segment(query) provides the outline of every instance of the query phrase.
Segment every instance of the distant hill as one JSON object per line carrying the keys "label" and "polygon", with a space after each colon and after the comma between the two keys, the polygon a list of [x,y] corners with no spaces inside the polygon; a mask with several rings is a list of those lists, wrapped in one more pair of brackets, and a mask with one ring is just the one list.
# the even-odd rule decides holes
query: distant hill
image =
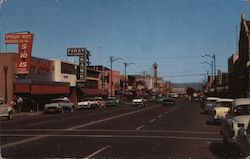
{"label": "distant hill", "polygon": [[183,88],[192,87],[192,88],[200,90],[202,87],[202,83],[171,83],[171,87],[174,88]]}

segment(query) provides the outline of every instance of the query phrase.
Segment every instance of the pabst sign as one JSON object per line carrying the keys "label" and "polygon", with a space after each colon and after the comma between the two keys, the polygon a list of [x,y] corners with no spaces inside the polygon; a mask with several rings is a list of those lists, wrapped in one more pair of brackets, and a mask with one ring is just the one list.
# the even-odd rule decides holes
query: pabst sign
{"label": "pabst sign", "polygon": [[18,51],[17,64],[17,68],[16,73],[19,74],[28,74],[30,70],[31,56],[32,50],[33,38],[34,34],[26,33],[21,33],[19,34],[6,34],[5,37],[5,44],[18,44]]}

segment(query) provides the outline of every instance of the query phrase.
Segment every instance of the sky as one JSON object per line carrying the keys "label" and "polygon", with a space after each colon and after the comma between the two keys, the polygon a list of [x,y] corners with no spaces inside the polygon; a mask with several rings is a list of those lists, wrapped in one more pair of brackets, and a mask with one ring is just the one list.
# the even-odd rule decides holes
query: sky
{"label": "sky", "polygon": [[[227,61],[230,56],[238,50],[236,46],[239,35],[241,18],[241,14],[245,15],[247,19],[250,19],[250,3],[246,0],[5,0],[0,11],[0,27],[1,35],[13,32],[28,31],[34,34],[34,39],[32,56],[49,59],[57,59],[68,60],[66,49],[73,47],[84,47],[91,51],[91,55],[90,60],[92,65],[103,65],[110,68],[110,56],[124,59],[114,61],[112,69],[120,71],[124,75],[124,62],[131,63],[127,68],[127,74],[143,74],[144,70],[148,74],[153,74],[153,65],[156,61],[158,65],[158,76],[174,83],[193,82],[203,82],[203,81],[208,70],[211,74],[211,67],[207,64],[201,64],[201,61],[211,62],[211,57],[201,57],[206,54],[216,54],[216,68],[221,70],[227,73]],[[4,40],[2,35],[0,51],[11,51],[17,52],[17,45],[11,45],[7,46],[3,44]],[[74,56],[74,61],[78,62],[78,58]]]}

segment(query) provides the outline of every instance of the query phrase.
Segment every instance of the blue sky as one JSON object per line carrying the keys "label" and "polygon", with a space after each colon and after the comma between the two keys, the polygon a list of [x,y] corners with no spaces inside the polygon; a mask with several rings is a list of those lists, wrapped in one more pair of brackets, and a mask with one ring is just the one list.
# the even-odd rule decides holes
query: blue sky
{"label": "blue sky", "polygon": [[[210,66],[200,64],[200,61],[211,61],[211,58],[200,57],[205,54],[216,54],[217,64],[217,68],[227,72],[227,60],[236,50],[236,37],[239,33],[240,17],[242,12],[248,19],[250,14],[250,4],[245,0],[7,0],[3,5],[1,9],[1,34],[12,32],[25,31],[29,31],[35,34],[32,54],[37,57],[48,58],[59,58],[64,60],[68,59],[66,52],[67,48],[72,47],[85,47],[92,52],[91,63],[95,65],[99,65],[110,66],[109,59],[110,56],[119,57],[123,57],[124,61],[115,61],[113,65],[114,69],[124,72],[124,66],[122,62],[135,63],[135,65],[129,65],[127,69],[128,74],[141,74],[145,71],[150,74],[152,73],[152,66],[155,61],[158,65],[158,75],[173,82],[201,82],[205,76],[172,77],[177,75],[204,74],[210,70]],[[17,46],[8,46],[7,51],[17,51]],[[238,32],[236,32],[236,24],[238,27]],[[79,61],[76,57],[74,60]]]}

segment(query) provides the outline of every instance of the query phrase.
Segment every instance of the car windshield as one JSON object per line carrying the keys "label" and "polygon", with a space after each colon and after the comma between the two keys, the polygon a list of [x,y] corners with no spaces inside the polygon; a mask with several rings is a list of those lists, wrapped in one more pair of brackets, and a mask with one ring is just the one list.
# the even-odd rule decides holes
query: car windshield
{"label": "car windshield", "polygon": [[234,116],[249,115],[250,115],[250,105],[239,105],[241,106],[236,106],[233,110]]}
{"label": "car windshield", "polygon": [[226,107],[231,108],[232,106],[232,102],[223,101],[221,102],[217,102],[215,106],[216,107]]}

